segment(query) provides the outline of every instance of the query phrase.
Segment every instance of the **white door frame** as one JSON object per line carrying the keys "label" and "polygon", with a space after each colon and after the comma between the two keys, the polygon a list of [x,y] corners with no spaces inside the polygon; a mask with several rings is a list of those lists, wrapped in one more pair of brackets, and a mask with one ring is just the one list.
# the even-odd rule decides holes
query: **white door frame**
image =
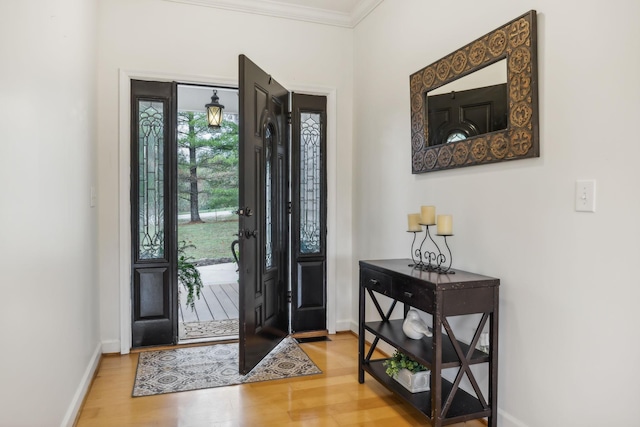
{"label": "white door frame", "polygon": [[[130,222],[131,216],[130,193],[130,155],[131,79],[177,82],[217,86],[238,87],[238,80],[221,77],[166,74],[153,72],[119,69],[119,187],[118,191],[119,254],[120,321],[120,354],[129,354],[131,347],[131,239]],[[336,332],[336,290],[337,277],[336,262],[337,186],[337,110],[336,89],[332,88],[312,85],[288,85],[283,81],[283,85],[289,90],[301,93],[326,96],[327,100],[327,252],[327,329],[331,334]]]}

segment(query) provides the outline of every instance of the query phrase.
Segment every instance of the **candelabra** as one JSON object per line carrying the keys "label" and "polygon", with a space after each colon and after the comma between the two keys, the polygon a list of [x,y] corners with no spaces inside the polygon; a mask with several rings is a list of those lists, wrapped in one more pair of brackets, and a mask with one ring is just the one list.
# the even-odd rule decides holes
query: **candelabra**
{"label": "candelabra", "polygon": [[[436,233],[437,236],[443,237],[445,246],[448,253],[448,257],[443,253],[431,234],[429,228],[432,224],[420,224],[420,230],[414,228],[407,231],[414,234],[411,249],[411,255],[413,263],[410,266],[423,271],[435,272],[439,274],[456,274],[451,270],[452,260],[452,254],[446,238],[454,235],[450,234],[440,234]],[[426,228],[426,233],[419,246],[416,247],[417,233],[422,232],[422,226]],[[436,250],[428,250],[430,245]],[[428,239],[430,242],[425,245]],[[448,266],[445,266],[448,259]]]}

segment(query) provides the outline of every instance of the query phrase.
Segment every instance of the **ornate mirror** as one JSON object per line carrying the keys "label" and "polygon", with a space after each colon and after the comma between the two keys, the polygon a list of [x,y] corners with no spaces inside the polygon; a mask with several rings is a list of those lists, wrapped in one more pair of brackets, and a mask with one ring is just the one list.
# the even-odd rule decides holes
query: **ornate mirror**
{"label": "ornate mirror", "polygon": [[532,10],[443,58],[411,75],[410,80],[412,155],[412,173],[420,173],[518,159],[539,157],[536,11]]}

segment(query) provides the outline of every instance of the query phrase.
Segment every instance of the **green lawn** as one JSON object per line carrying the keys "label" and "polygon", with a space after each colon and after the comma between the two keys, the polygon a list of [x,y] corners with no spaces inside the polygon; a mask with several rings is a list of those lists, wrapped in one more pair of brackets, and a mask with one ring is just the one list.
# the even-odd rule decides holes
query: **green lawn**
{"label": "green lawn", "polygon": [[194,260],[228,258],[232,258],[231,247],[231,243],[237,239],[238,225],[238,221],[236,217],[228,220],[219,220],[207,219],[204,223],[189,224],[187,220],[178,222],[178,241],[184,241],[189,245],[195,246],[195,248],[187,248],[185,252],[186,257],[190,257]]}

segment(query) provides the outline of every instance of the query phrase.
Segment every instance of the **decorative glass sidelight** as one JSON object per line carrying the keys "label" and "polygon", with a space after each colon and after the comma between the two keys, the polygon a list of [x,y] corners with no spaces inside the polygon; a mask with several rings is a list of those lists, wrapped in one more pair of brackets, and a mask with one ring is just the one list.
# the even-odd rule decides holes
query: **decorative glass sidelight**
{"label": "decorative glass sidelight", "polygon": [[139,185],[138,191],[139,209],[139,240],[138,245],[139,259],[161,259],[165,258],[164,213],[164,183],[165,177],[163,165],[165,144],[164,137],[164,106],[162,102],[141,100],[138,102],[139,120],[138,138],[139,142],[139,159],[138,163]]}
{"label": "decorative glass sidelight", "polygon": [[321,115],[317,113],[301,113],[300,140],[300,201],[300,253],[305,254],[319,253],[321,249],[320,245],[321,229],[321,173],[322,169],[321,156]]}
{"label": "decorative glass sidelight", "polygon": [[272,161],[274,144],[273,143],[274,136],[272,126],[268,125],[265,130],[264,138],[265,160],[265,268],[270,269],[273,265],[273,248],[272,225],[273,216],[272,213],[273,195],[272,174]]}

